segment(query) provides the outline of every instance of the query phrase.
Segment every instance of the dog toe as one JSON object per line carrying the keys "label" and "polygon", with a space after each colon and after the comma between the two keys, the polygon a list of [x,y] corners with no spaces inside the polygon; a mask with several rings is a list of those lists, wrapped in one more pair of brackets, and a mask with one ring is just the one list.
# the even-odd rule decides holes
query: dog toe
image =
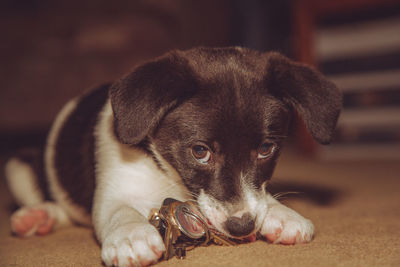
{"label": "dog toe", "polygon": [[306,219],[294,211],[286,207],[282,206],[278,206],[273,208],[265,219],[260,232],[267,240],[273,243],[277,244],[292,245],[294,244],[310,242],[313,236],[314,231],[314,227],[310,220]]}
{"label": "dog toe", "polygon": [[157,230],[151,224],[134,224],[130,225],[126,225],[117,229],[107,237],[102,246],[102,259],[107,266],[148,266],[158,261],[158,260],[162,255],[165,250],[165,247],[161,238]]}

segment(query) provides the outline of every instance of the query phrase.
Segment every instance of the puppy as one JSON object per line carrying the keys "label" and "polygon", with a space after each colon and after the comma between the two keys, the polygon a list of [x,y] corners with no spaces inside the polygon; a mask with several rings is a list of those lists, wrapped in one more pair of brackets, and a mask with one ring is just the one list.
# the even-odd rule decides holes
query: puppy
{"label": "puppy", "polygon": [[[337,88],[314,69],[292,61],[275,52],[262,53],[238,47],[234,48],[197,48],[186,51],[174,51],[135,68],[131,73],[114,83],[101,86],[67,103],[58,115],[50,131],[43,155],[43,175],[39,175],[27,158],[13,158],[6,165],[6,174],[10,188],[21,208],[12,215],[11,222],[13,232],[20,236],[49,233],[53,229],[73,223],[94,227],[96,235],[102,247],[102,259],[107,266],[148,265],[157,261],[165,249],[161,236],[147,220],[150,210],[159,207],[165,198],[170,197],[183,201],[194,200],[212,225],[225,235],[235,238],[254,237],[257,232],[273,243],[291,244],[309,242],[313,236],[314,228],[312,223],[294,211],[282,205],[268,193],[268,185],[295,111],[299,114],[313,137],[321,144],[329,143],[341,108],[341,95]],[[47,183],[41,182],[44,175]]]}

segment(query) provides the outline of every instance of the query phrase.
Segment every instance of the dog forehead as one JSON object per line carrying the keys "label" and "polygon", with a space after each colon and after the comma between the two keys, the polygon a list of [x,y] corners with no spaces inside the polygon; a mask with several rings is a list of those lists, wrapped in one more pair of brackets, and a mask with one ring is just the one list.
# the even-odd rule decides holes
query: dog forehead
{"label": "dog forehead", "polygon": [[255,132],[258,136],[267,131],[270,126],[279,124],[286,119],[280,119],[286,110],[285,105],[278,99],[271,95],[265,85],[265,58],[255,51],[238,48],[231,48],[227,49],[202,49],[190,50],[185,56],[194,72],[198,87],[192,97],[182,102],[166,116],[164,122],[168,122],[169,128],[175,125],[177,132],[180,129],[197,138],[212,137],[218,133],[221,138],[228,135],[248,136]]}
{"label": "dog forehead", "polygon": [[242,83],[250,83],[255,80],[259,80],[263,79],[266,62],[266,58],[256,51],[238,47],[232,47],[228,48],[213,49],[209,48],[202,48],[189,50],[184,53],[184,56],[187,60],[188,64],[197,76],[197,78],[203,82],[214,83],[222,82],[227,83],[237,80],[241,80]]}
{"label": "dog forehead", "polygon": [[[167,115],[166,122],[177,130],[185,133],[195,139],[206,141],[227,140],[231,137],[238,142],[240,138],[247,143],[251,140],[259,143],[270,132],[282,132],[286,127],[286,110],[283,104],[277,99],[263,95],[248,94],[244,93],[247,96],[243,96],[242,102],[232,99],[238,96],[229,96],[225,93],[218,93],[218,90],[212,90],[207,94],[201,94],[183,103],[169,114]],[[234,95],[236,92],[230,92]]]}

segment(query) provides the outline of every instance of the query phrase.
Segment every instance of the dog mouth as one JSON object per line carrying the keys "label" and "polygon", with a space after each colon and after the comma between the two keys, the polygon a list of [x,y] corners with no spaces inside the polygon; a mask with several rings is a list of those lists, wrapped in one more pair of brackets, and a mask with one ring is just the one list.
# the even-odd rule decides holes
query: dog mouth
{"label": "dog mouth", "polygon": [[255,242],[257,239],[257,233],[255,230],[251,233],[247,235],[241,236],[233,236],[225,232],[226,231],[222,232],[220,231],[216,228],[210,223],[209,226],[210,231],[214,232],[215,234],[224,236],[239,243],[248,242]]}
{"label": "dog mouth", "polygon": [[179,223],[181,230],[188,236],[196,239],[201,237],[205,235],[207,231],[209,231],[216,235],[231,239],[239,243],[244,242],[254,242],[256,239],[256,231],[253,225],[251,232],[242,236],[232,235],[228,233],[224,230],[220,231],[199,209],[197,205],[193,205],[187,206],[180,206],[176,211],[176,219]]}
{"label": "dog mouth", "polygon": [[[235,240],[238,242],[253,242],[256,240],[257,232],[257,228],[253,225],[251,230],[250,233],[248,233],[241,235],[233,235],[228,232],[220,223],[213,224],[211,219],[210,219],[202,213],[201,212],[203,222],[206,223],[206,228],[207,226],[208,230],[220,236],[223,236],[230,239]],[[200,225],[198,222],[194,222],[192,228],[197,229],[200,227],[204,227],[204,225]]]}
{"label": "dog mouth", "polygon": [[243,242],[248,241],[252,242],[256,240],[257,234],[259,231],[268,209],[268,205],[266,203],[264,198],[259,198],[257,202],[248,204],[246,201],[242,202],[238,205],[234,205],[227,203],[221,203],[208,196],[202,195],[197,200],[197,206],[205,219],[208,228],[226,237]]}

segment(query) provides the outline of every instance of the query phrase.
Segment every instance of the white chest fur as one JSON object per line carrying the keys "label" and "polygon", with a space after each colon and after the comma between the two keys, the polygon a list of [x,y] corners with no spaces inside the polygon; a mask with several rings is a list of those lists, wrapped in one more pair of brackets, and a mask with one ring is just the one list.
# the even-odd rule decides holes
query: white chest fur
{"label": "white chest fur", "polygon": [[164,172],[159,169],[153,158],[141,149],[122,144],[118,141],[113,132],[113,117],[111,104],[108,102],[99,116],[99,123],[95,131],[96,141],[95,157],[96,159],[96,187],[94,212],[98,214],[97,218],[107,220],[99,214],[107,214],[122,205],[127,205],[133,208],[146,217],[151,209],[159,207],[166,197],[173,197],[184,201],[188,195],[186,188],[182,183],[180,177],[173,171]]}

